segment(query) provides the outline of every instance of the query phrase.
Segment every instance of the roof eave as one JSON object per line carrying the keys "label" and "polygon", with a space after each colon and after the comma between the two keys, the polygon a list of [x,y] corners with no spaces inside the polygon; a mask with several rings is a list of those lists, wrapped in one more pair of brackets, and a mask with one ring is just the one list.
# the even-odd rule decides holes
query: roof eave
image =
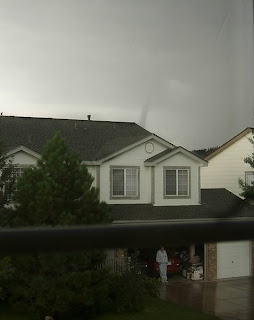
{"label": "roof eave", "polygon": [[175,148],[175,146],[174,145],[159,137],[153,134],[152,134],[126,147],[121,149],[120,150],[109,155],[108,156],[97,161],[96,160],[97,165],[100,165],[105,162],[119,155],[132,149],[137,146],[150,140],[153,139],[161,143],[169,148]]}
{"label": "roof eave", "polygon": [[205,158],[205,160],[209,161],[211,159],[216,156],[216,155],[220,153],[233,144],[240,139],[246,135],[251,132],[253,133],[254,128],[249,127],[245,129],[237,135],[232,138],[225,143],[217,149],[212,153]]}
{"label": "roof eave", "polygon": [[155,166],[159,163],[175,155],[180,152],[184,154],[194,160],[201,163],[204,166],[208,166],[208,161],[197,156],[191,152],[187,150],[182,147],[177,147],[165,155],[162,156],[162,157],[150,162],[146,160],[144,163],[144,166],[147,167]]}
{"label": "roof eave", "polygon": [[[202,218],[198,218],[178,219],[164,219],[158,220],[160,219],[154,220],[150,219],[144,220],[115,220],[111,223],[113,224],[155,224],[166,223],[171,224],[178,223],[189,223],[194,222],[192,223],[201,222],[217,222],[218,218],[206,218],[200,217]],[[233,217],[229,218],[219,218],[220,222],[225,221],[254,221],[254,217]]]}

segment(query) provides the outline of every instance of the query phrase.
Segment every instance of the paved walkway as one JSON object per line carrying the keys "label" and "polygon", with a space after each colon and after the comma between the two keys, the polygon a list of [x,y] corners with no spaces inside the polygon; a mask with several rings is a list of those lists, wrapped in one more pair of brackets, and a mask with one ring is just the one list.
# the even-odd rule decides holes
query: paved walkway
{"label": "paved walkway", "polygon": [[160,294],[162,299],[171,301],[180,305],[188,306],[194,309],[199,310],[205,313],[215,315],[224,320],[254,320],[254,279],[249,277],[245,278],[240,278],[232,280],[217,281],[211,282],[201,281],[194,281],[188,280],[180,281],[169,278],[169,282],[166,284],[162,284]]}

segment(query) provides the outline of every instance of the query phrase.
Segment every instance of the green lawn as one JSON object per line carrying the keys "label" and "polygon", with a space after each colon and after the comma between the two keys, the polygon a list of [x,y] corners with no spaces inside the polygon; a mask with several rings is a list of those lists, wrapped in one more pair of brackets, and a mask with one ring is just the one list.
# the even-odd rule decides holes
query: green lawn
{"label": "green lawn", "polygon": [[[158,299],[151,299],[148,305],[143,312],[133,313],[110,314],[106,314],[101,316],[96,319],[101,320],[155,320],[160,318],[164,319],[185,320],[183,319],[192,320],[218,320],[219,318],[212,316],[207,315],[190,309],[185,307],[179,306],[175,304]],[[15,313],[5,306],[0,308],[0,319],[7,320],[31,320],[30,316],[20,315]]]}
{"label": "green lawn", "polygon": [[11,310],[8,306],[4,305],[0,305],[0,319],[7,320],[31,320],[31,318],[27,315],[22,315]]}
{"label": "green lawn", "polygon": [[219,318],[213,316],[207,315],[197,311],[168,302],[164,301],[160,299],[151,299],[148,305],[143,312],[135,313],[107,314],[99,317],[96,319],[103,320],[150,320],[163,319],[182,320],[186,320],[184,319],[191,320],[218,320]]}

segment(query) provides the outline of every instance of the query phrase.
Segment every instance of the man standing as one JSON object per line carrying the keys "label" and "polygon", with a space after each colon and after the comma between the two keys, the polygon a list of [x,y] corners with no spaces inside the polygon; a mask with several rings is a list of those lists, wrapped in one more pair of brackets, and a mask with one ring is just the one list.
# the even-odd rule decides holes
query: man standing
{"label": "man standing", "polygon": [[160,246],[162,247],[157,251],[156,260],[159,264],[159,270],[160,276],[162,280],[162,282],[168,282],[167,279],[167,268],[168,258],[167,253],[164,249],[164,246]]}

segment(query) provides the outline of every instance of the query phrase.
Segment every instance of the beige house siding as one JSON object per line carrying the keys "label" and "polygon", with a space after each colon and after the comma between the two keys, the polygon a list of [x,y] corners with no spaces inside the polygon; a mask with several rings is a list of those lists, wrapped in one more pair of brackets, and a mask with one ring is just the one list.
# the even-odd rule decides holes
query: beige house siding
{"label": "beige house siding", "polygon": [[[100,199],[110,204],[140,203],[151,203],[151,167],[144,167],[144,161],[149,158],[165,150],[166,147],[154,140],[150,140],[153,144],[154,148],[153,152],[149,153],[146,152],[145,147],[146,143],[140,145],[101,164],[100,169]],[[120,167],[139,167],[139,195],[138,199],[122,199],[112,198],[110,194],[110,187],[111,181],[110,168],[119,166]]]}
{"label": "beige house siding", "polygon": [[[199,164],[195,161],[180,153],[179,153],[159,163],[155,168],[155,199],[154,206],[165,206],[170,205],[174,206],[181,205],[196,205],[200,204],[199,189]],[[175,197],[169,198],[171,197],[164,198],[164,192],[165,194],[163,179],[164,181],[164,167],[169,167],[188,168],[190,175],[189,187],[190,185],[189,193],[189,197],[183,197],[173,198]]]}
{"label": "beige house siding", "polygon": [[248,164],[244,163],[244,158],[252,154],[253,150],[253,146],[248,139],[252,137],[252,133],[247,133],[247,134],[210,159],[207,167],[201,167],[201,188],[225,188],[236,195],[240,197],[241,190],[239,187],[238,182],[239,178],[245,180],[245,171],[254,171]]}
{"label": "beige house siding", "polygon": [[14,154],[9,158],[13,160],[13,163],[17,165],[18,166],[32,166],[37,164],[37,162],[38,158],[35,157],[30,154],[27,153],[23,151],[18,151],[18,152]]}

